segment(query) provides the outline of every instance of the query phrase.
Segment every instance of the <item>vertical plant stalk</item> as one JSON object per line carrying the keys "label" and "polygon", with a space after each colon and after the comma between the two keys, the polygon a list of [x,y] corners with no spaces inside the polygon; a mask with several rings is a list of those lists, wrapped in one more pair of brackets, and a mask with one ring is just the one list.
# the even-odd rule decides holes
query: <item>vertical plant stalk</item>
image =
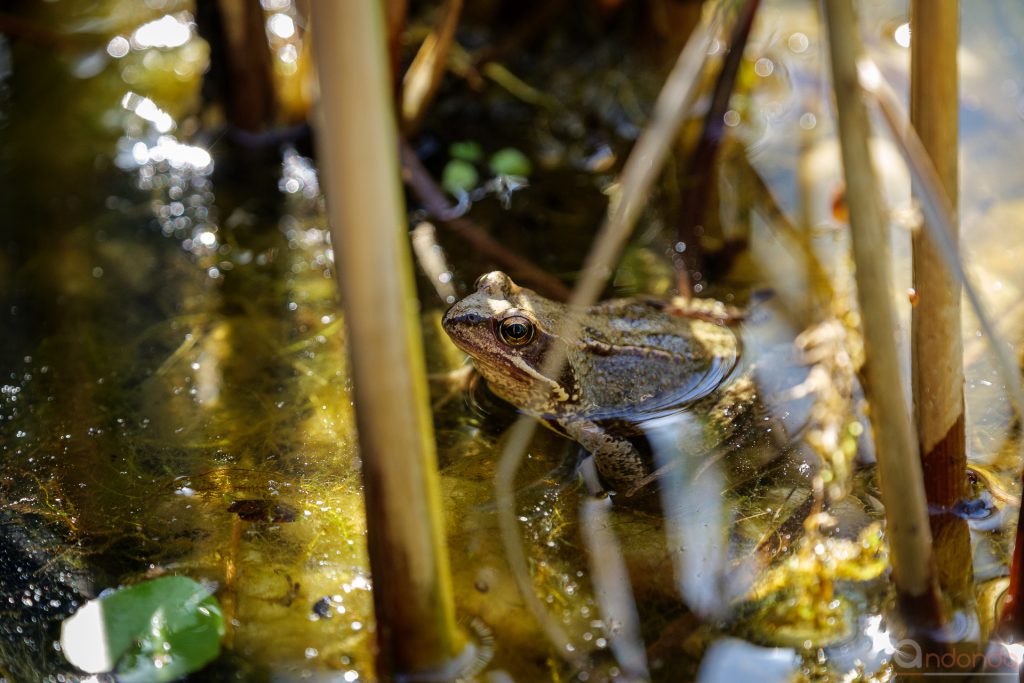
{"label": "vertical plant stalk", "polygon": [[391,75],[395,85],[396,101],[400,101],[401,95],[401,38],[407,22],[408,10],[408,0],[384,0],[388,51],[391,69]]}
{"label": "vertical plant stalk", "polygon": [[441,84],[447,65],[448,56],[462,10],[463,0],[447,0],[440,9],[441,15],[438,23],[424,41],[404,76],[401,101],[401,118],[402,128],[406,135],[410,136],[417,131]]}
{"label": "vertical plant stalk", "polygon": [[225,100],[224,104],[228,121],[239,129],[253,133],[259,132],[274,123],[276,97],[272,75],[272,59],[266,37],[264,10],[258,4],[241,0],[208,0],[207,4],[213,3],[212,11],[217,13],[217,26],[222,35],[208,38],[214,49],[213,62],[221,61],[225,70],[220,85],[224,88]]}
{"label": "vertical plant stalk", "polygon": [[[962,286],[966,298],[978,322],[981,334],[993,356],[998,374],[1018,418],[1024,414],[1024,393],[1019,366],[1010,354],[1011,345],[997,333],[995,324],[957,253],[951,237],[955,223],[952,205],[944,191],[941,178],[913,127],[909,126],[897,96],[881,76],[879,69],[869,60],[865,59],[859,64],[860,84],[866,94],[872,98],[910,171],[916,193],[920,193],[920,207],[925,219],[924,228],[928,229],[948,267]],[[989,647],[1002,647],[1001,642],[1019,640],[1024,632],[1024,506],[1018,510],[1018,524],[1010,570],[1011,581],[999,616],[1001,625],[991,634]]]}
{"label": "vertical plant stalk", "polygon": [[822,0],[826,20],[851,229],[855,274],[866,358],[864,373],[876,448],[880,485],[886,516],[886,527],[899,606],[911,628],[929,630],[941,623],[942,614],[935,574],[921,464],[900,375],[895,339],[896,321],[890,293],[892,283],[885,215],[869,149],[870,127],[858,79],[857,60],[861,50],[857,21],[851,0]]}
{"label": "vertical plant stalk", "polygon": [[320,80],[323,123],[319,130],[319,158],[323,166],[337,273],[345,308],[363,474],[378,645],[378,674],[385,680],[414,675],[451,676],[453,661],[464,645],[455,623],[449,564],[444,541],[439,480],[425,377],[425,364],[416,315],[416,303],[399,171],[396,121],[393,107],[382,3],[315,0],[312,6]]}
{"label": "vertical plant stalk", "polygon": [[[1021,379],[1020,367],[1010,354],[1012,346],[1000,334],[958,254],[951,237],[955,223],[952,205],[942,186],[942,181],[915,130],[906,124],[907,117],[901,108],[899,99],[882,77],[876,65],[865,59],[859,66],[861,85],[874,100],[910,171],[916,192],[920,192],[920,207],[925,219],[924,227],[929,230],[947,266],[961,284],[966,298],[978,322],[981,334],[991,353],[999,376],[1018,419],[1024,414],[1024,386]],[[1024,507],[1019,507],[1014,550],[1010,568],[1011,580],[999,615],[1000,625],[990,636],[989,647],[1002,647],[1005,643],[1019,640],[1024,632]]]}
{"label": "vertical plant stalk", "polygon": [[747,42],[761,0],[746,0],[732,29],[727,53],[717,78],[710,105],[696,146],[687,161],[682,181],[681,213],[677,227],[677,242],[686,248],[674,258],[677,274],[677,287],[681,296],[688,298],[692,295],[692,284],[700,280],[702,267],[699,245],[701,228],[708,210],[708,203],[713,191],[712,184],[718,176],[714,171],[725,134],[724,115],[727,111]]}
{"label": "vertical plant stalk", "polygon": [[1010,568],[1010,581],[999,617],[999,623],[998,636],[1010,642],[1019,641],[1024,633],[1024,586],[1024,541],[1024,514],[1019,513],[1014,545]]}
{"label": "vertical plant stalk", "polygon": [[924,217],[924,228],[929,230],[947,266],[962,286],[964,294],[978,322],[979,330],[993,357],[996,369],[1018,417],[1024,415],[1024,385],[1021,380],[1020,367],[1010,354],[1011,345],[1000,334],[958,254],[950,236],[955,222],[952,206],[942,187],[942,181],[914,129],[907,124],[908,118],[892,88],[886,83],[877,66],[865,57],[858,65],[860,85],[864,92],[875,104],[910,173],[916,193],[920,193],[920,209]]}
{"label": "vertical plant stalk", "polygon": [[[967,485],[963,386],[964,382],[961,319],[961,286],[948,267],[929,230],[919,230],[913,236],[913,278],[917,301],[912,311],[912,375],[916,425],[933,537],[939,585],[958,604],[971,599],[973,581],[970,536],[967,521],[950,512],[957,501],[965,496]],[[958,193],[958,80],[959,0],[913,0],[911,7],[911,121],[934,164],[955,215]],[[955,222],[950,237],[954,245],[958,242]]]}

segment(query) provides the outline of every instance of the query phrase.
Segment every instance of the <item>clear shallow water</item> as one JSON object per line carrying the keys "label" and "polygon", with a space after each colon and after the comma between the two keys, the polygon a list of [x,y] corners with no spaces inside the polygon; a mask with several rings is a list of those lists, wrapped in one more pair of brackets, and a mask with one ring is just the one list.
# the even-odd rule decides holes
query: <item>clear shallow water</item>
{"label": "clear shallow water", "polygon": [[[188,3],[166,3],[157,9],[112,1],[100,11],[84,2],[34,8],[32,18],[62,36],[55,49],[24,38],[4,43],[4,79],[0,275],[0,437],[2,441],[0,591],[10,607],[0,627],[1,674],[15,681],[69,670],[52,646],[60,619],[101,589],[166,573],[187,574],[215,586],[231,624],[217,675],[362,678],[369,674],[370,589],[344,349],[314,168],[297,152],[250,153],[219,134],[192,134],[207,49],[190,24]],[[668,514],[617,503],[597,515],[574,474],[575,446],[549,432],[538,433],[520,476],[517,513],[538,596],[588,659],[582,673],[558,662],[519,600],[497,531],[492,487],[496,450],[513,411],[497,403],[481,415],[454,399],[436,413],[459,615],[492,635],[493,667],[521,680],[615,677],[642,652],[655,681],[694,676],[708,643],[726,634],[754,643],[790,648],[764,665],[813,677],[833,666],[843,672],[871,622],[876,624],[869,650],[880,665],[888,643],[877,612],[886,599],[883,563],[867,551],[879,511],[869,476],[854,481],[854,494],[833,510],[837,526],[819,539],[825,555],[800,547],[801,531],[783,527],[808,499],[804,459],[780,460],[758,486],[732,487],[714,467],[681,480]],[[436,150],[456,134],[520,146],[541,168],[507,211],[493,197],[475,206],[469,215],[558,275],[576,268],[605,207],[603,190],[613,173],[577,162],[606,147],[622,156],[660,79],[641,53],[622,63],[633,80],[612,69],[615,41],[633,39],[620,27],[605,47],[580,48],[581,28],[537,53],[563,59],[509,62],[531,84],[567,83],[566,110],[542,115],[497,89],[486,91],[494,109],[464,107],[479,96],[453,87],[424,131]],[[1018,13],[1011,2],[992,3],[964,18],[964,227],[980,282],[998,307],[1019,300],[1016,231],[1022,187],[1012,150],[1020,148]],[[813,13],[793,3],[767,4],[754,39],[753,94],[736,127],[747,153],[791,216],[801,207],[796,178],[799,131],[817,133],[817,245],[841,274],[843,241],[830,209],[838,177],[829,161],[829,106],[804,104],[822,94],[821,44]],[[742,302],[749,287],[770,287],[789,307],[776,337],[787,341],[802,329],[799,270],[769,224],[755,220],[746,263],[718,273],[706,291]],[[980,350],[968,384],[971,454],[1000,471],[1017,467],[1002,390]],[[655,199],[617,281],[620,293],[665,292],[671,205]],[[897,85],[908,54],[895,40],[902,9],[897,3],[868,5],[877,58]],[[618,556],[629,575],[637,627],[621,640],[598,574]],[[977,529],[979,582],[1004,575],[1007,539],[1001,526]],[[457,284],[493,268],[445,236]],[[827,572],[813,559],[851,552],[835,596],[817,593]],[[441,340],[429,343],[431,367],[449,370],[461,361]],[[829,606],[814,624],[795,608],[810,596]],[[441,308],[424,285],[425,327],[435,324]],[[740,606],[727,600],[758,580],[763,590]],[[748,565],[774,535],[783,540],[762,564]],[[1017,340],[1024,325],[1008,314],[1005,328]],[[993,25],[1005,26],[1006,35],[989,41]],[[590,533],[604,524],[615,537]]]}

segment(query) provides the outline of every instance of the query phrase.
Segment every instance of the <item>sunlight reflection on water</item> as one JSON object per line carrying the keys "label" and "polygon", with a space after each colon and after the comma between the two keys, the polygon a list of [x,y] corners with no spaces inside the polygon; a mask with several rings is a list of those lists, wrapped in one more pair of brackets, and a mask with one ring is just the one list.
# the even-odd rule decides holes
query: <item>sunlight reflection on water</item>
{"label": "sunlight reflection on water", "polygon": [[193,25],[190,14],[184,13],[178,16],[168,14],[157,20],[144,24],[135,30],[131,38],[132,46],[136,49],[144,49],[152,47],[161,48],[172,48],[182,46],[192,38],[193,32]]}

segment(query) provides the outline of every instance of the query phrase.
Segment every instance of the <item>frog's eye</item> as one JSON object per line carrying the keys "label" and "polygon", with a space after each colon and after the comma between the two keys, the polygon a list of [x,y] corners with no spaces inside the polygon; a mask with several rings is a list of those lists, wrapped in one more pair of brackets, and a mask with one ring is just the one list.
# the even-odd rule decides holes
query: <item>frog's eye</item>
{"label": "frog's eye", "polygon": [[498,324],[498,334],[501,340],[510,346],[522,346],[528,343],[533,339],[534,333],[534,324],[527,317],[516,315],[505,318]]}

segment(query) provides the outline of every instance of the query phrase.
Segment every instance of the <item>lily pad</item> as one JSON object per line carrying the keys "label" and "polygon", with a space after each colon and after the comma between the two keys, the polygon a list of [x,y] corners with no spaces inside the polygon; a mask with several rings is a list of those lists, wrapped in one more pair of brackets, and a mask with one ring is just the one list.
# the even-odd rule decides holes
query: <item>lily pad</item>
{"label": "lily pad", "polygon": [[158,683],[172,680],[201,668],[218,656],[224,629],[223,616],[218,602],[204,586],[187,577],[172,576],[160,578],[123,588],[88,602],[62,623],[61,638],[62,651],[69,662],[88,673],[115,672],[120,683]]}

